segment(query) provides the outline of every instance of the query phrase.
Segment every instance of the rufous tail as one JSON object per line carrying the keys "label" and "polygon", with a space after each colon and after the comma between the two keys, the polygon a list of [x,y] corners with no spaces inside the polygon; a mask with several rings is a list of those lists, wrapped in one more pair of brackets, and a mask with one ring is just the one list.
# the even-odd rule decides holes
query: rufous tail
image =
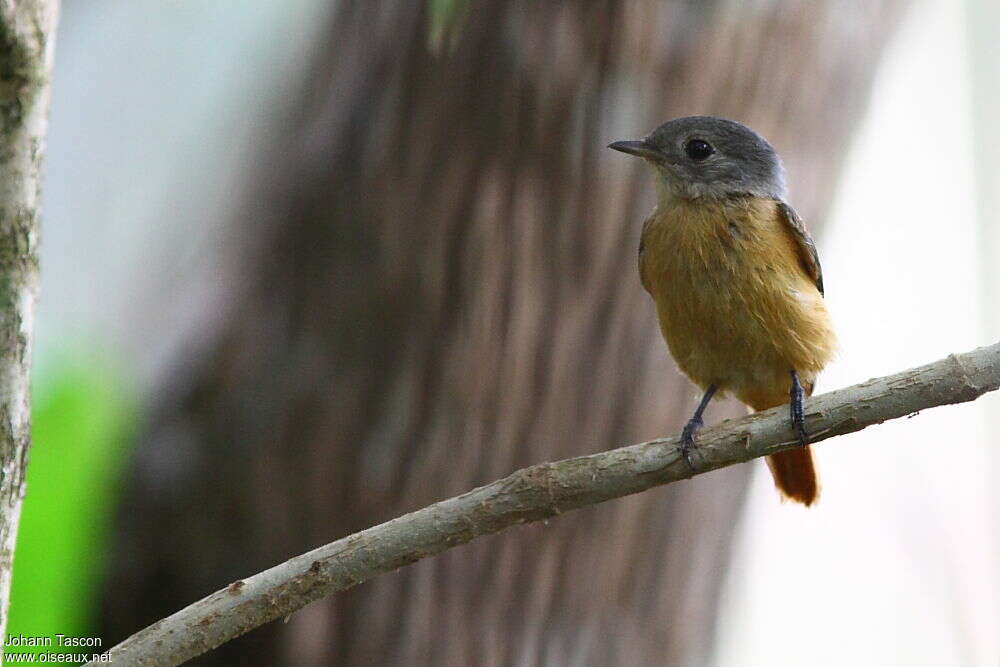
{"label": "rufous tail", "polygon": [[804,446],[768,456],[767,463],[773,476],[776,487],[784,497],[807,506],[811,505],[818,497],[819,487],[810,447]]}

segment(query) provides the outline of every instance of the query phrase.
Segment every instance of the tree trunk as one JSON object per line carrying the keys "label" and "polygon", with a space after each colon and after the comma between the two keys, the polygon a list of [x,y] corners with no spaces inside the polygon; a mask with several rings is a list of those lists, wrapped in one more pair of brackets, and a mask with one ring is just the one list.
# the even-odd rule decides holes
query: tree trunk
{"label": "tree trunk", "polygon": [[47,118],[50,80],[58,4],[57,0],[28,0],[16,3],[0,2],[0,416],[0,596],[0,637],[5,637],[13,557],[25,487],[24,483],[30,440],[30,366],[38,272],[37,248],[40,211],[40,174]]}
{"label": "tree trunk", "polygon": [[[106,605],[104,638],[111,643],[232,580],[327,541],[498,478],[523,465],[599,450],[676,431],[692,409],[692,390],[671,364],[635,270],[639,225],[653,203],[649,175],[603,148],[611,140],[641,135],[669,117],[705,112],[743,120],[770,138],[787,160],[795,207],[814,224],[827,205],[848,134],[859,116],[878,53],[897,16],[898,0],[869,3],[851,13],[835,2],[639,2],[539,3],[505,0],[464,3],[378,3],[342,1],[300,112],[262,156],[260,186],[244,210],[243,242],[236,247],[243,270],[227,311],[205,329],[219,331],[156,393],[125,495]],[[710,654],[718,594],[750,467],[744,466],[469,545],[308,607],[282,624],[269,625],[202,658],[202,664],[705,664]],[[741,412],[730,404],[713,417]]]}

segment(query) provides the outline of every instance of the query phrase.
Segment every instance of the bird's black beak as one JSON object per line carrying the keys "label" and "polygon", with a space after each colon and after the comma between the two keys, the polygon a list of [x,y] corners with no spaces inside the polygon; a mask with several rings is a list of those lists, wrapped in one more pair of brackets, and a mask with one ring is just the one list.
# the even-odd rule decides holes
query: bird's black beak
{"label": "bird's black beak", "polygon": [[645,141],[639,141],[629,140],[627,141],[617,141],[608,145],[608,148],[654,161],[658,163],[663,163],[666,157],[658,150],[650,145]]}

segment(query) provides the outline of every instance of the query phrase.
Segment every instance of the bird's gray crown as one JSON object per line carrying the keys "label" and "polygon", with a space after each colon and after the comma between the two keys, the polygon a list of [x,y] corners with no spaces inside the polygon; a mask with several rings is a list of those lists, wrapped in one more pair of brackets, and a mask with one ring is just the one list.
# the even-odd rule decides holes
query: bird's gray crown
{"label": "bird's gray crown", "polygon": [[709,116],[691,116],[668,121],[639,142],[629,141],[612,144],[612,148],[643,157],[655,165],[668,186],[682,196],[693,198],[708,196],[718,197],[745,194],[782,200],[785,194],[784,171],[779,157],[769,143],[754,131],[738,122]]}

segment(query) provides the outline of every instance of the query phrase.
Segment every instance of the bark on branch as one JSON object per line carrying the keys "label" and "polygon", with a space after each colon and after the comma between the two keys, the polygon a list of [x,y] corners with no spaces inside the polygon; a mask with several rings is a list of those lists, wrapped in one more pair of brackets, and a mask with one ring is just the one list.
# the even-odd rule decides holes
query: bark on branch
{"label": "bark on branch", "polygon": [[0,638],[5,636],[13,557],[24,489],[24,477],[30,443],[29,377],[35,300],[38,276],[37,240],[38,236],[40,170],[46,125],[54,34],[58,5],[57,0],[0,0]]}
{"label": "bark on branch", "polygon": [[[618,449],[524,468],[505,478],[326,545],[230,585],[139,632],[110,650],[114,665],[177,665],[263,624],[289,614],[318,599],[435,554],[514,525],[551,517],[566,511],[616,498],[797,446],[797,438],[791,429],[786,406],[725,422],[701,432],[692,472],[678,453],[678,437],[658,439]],[[999,343],[809,399],[806,405],[806,425],[815,442],[937,406],[971,401],[1000,386],[1000,347]]]}

